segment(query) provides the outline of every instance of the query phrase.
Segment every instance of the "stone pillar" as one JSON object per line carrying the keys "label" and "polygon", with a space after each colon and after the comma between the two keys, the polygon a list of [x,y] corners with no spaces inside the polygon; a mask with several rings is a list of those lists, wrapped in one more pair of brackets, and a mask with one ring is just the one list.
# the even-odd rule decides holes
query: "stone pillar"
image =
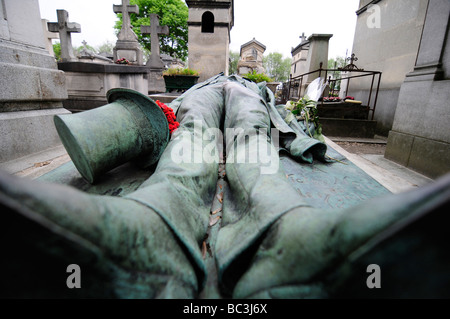
{"label": "stone pillar", "polygon": [[0,94],[0,164],[11,161],[61,145],[60,141],[53,123],[53,115],[70,113],[62,107],[62,101],[67,98],[67,92],[64,73],[58,70],[54,57],[50,55],[46,48],[44,32],[40,15],[38,0],[2,0],[0,4],[0,85],[1,89]]}
{"label": "stone pillar", "polygon": [[[320,68],[320,64],[323,63],[323,68],[327,68],[328,60],[329,39],[334,35],[330,34],[312,34],[308,39],[309,43],[309,48],[306,67],[307,71],[305,72],[309,72],[317,70]],[[318,78],[319,74],[317,73],[313,73],[305,77],[306,83],[304,84],[308,85],[317,78]]]}
{"label": "stone pillar", "polygon": [[436,178],[450,171],[450,130],[448,129],[450,121],[450,111],[449,107],[450,95],[450,47],[449,34],[450,2],[446,0],[429,0],[422,37],[414,71],[406,75],[405,80],[401,88],[392,130],[389,136],[385,157],[417,171],[432,178]]}
{"label": "stone pillar", "polygon": [[115,13],[122,13],[122,27],[118,35],[118,39],[115,48],[113,49],[114,59],[115,61],[119,59],[124,58],[128,60],[132,64],[139,65],[143,65],[143,56],[137,36],[132,29],[130,18],[131,13],[139,14],[139,7],[136,5],[129,5],[129,0],[122,0],[122,5],[113,5],[113,9]]}
{"label": "stone pillar", "polygon": [[230,31],[234,23],[233,0],[210,1],[194,0],[185,0],[189,10],[188,26],[189,32],[189,47],[188,58],[189,68],[194,69],[200,72],[200,76],[199,81],[203,81],[222,72],[228,75],[229,55]]}

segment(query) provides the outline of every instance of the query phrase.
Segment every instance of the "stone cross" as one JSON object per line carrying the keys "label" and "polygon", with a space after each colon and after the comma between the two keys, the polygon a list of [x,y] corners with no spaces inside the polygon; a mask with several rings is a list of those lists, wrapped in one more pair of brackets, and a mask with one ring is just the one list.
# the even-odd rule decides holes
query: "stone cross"
{"label": "stone cross", "polygon": [[301,38],[301,42],[304,42],[306,39],[305,33],[303,32],[300,38]]}
{"label": "stone cross", "polygon": [[130,5],[128,0],[122,0],[122,5],[113,5],[114,13],[122,13],[122,26],[121,30],[118,35],[118,40],[123,41],[130,41],[137,40],[137,36],[132,29],[130,15],[132,13],[139,14],[139,7],[136,5]]}
{"label": "stone cross", "polygon": [[71,36],[71,33],[80,33],[81,29],[80,24],[76,23],[69,22],[69,16],[67,10],[57,10],[57,18],[58,22],[51,22],[47,23],[49,32],[58,32],[59,34],[61,46],[61,58],[63,62],[77,61],[73,51]]}
{"label": "stone cross", "polygon": [[150,34],[151,38],[151,55],[149,60],[147,64],[151,68],[160,68],[164,67],[164,63],[162,61],[160,57],[159,35],[169,35],[169,30],[168,26],[159,26],[159,16],[156,14],[150,14],[150,26],[141,26],[141,32],[144,36]]}
{"label": "stone cross", "polygon": [[48,29],[48,23],[49,21],[45,19],[41,19],[43,28],[44,35],[46,46],[47,51],[49,52],[51,56],[54,56],[54,53],[52,40],[55,39],[59,39],[59,33],[50,32]]}

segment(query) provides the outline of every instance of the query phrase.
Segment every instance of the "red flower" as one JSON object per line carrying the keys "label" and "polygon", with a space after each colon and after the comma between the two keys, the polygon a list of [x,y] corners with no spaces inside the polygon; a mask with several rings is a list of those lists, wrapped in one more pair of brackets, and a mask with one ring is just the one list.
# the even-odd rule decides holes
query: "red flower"
{"label": "red flower", "polygon": [[156,103],[162,110],[164,113],[166,117],[168,122],[170,135],[180,126],[179,122],[176,121],[176,117],[172,109],[163,103],[158,100],[157,99]]}

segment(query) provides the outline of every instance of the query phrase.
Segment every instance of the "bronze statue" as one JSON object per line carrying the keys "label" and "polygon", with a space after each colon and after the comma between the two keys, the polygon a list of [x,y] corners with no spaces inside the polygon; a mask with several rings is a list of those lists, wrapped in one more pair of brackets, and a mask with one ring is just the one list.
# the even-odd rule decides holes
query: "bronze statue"
{"label": "bronze statue", "polygon": [[[90,265],[92,275],[85,275],[93,290],[80,288],[81,297],[142,298],[198,298],[211,275],[205,265],[204,242],[211,224],[211,208],[216,197],[218,181],[223,176],[228,182],[222,198],[221,226],[212,252],[217,269],[217,285],[223,298],[333,298],[345,295],[344,283],[351,277],[358,262],[391,238],[425,216],[433,216],[435,226],[448,219],[443,210],[448,209],[450,194],[450,176],[446,177],[424,188],[398,195],[387,195],[344,210],[323,210],[309,205],[291,185],[284,172],[272,139],[271,128],[281,132],[280,146],[300,161],[311,163],[315,160],[325,161],[326,145],[307,136],[297,121],[287,124],[284,120],[283,111],[275,107],[273,94],[264,87],[235,76],[227,77],[219,75],[192,88],[171,104],[180,124],[161,153],[154,173],[135,191],[122,197],[92,195],[67,186],[28,180],[0,173],[0,200],[6,228],[23,225],[37,242],[42,239],[48,245],[41,250],[55,250],[54,255],[65,261],[70,259],[69,253]],[[226,176],[218,174],[223,160]],[[450,263],[447,256],[434,259]],[[448,270],[444,277],[445,283],[449,282]]]}

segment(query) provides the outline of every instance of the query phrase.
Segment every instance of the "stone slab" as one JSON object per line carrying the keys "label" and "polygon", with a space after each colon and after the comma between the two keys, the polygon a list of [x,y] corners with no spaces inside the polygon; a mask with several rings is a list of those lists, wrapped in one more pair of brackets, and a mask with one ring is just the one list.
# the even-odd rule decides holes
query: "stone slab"
{"label": "stone slab", "polygon": [[389,134],[387,147],[386,148],[385,157],[400,164],[404,166],[408,166],[410,156],[412,147],[414,140],[414,136],[393,131],[392,130]]}
{"label": "stone slab", "polygon": [[437,178],[445,174],[450,172],[450,144],[443,142],[407,134],[391,131],[389,137],[385,155],[386,158],[416,171],[431,178]]}
{"label": "stone slab", "polygon": [[432,178],[437,178],[450,172],[450,144],[442,142],[419,137],[415,137],[413,146],[412,146],[410,159],[408,167],[426,175]]}
{"label": "stone slab", "polygon": [[375,136],[376,121],[363,120],[345,119],[324,118],[320,118],[320,123],[322,124],[323,134],[328,136],[345,137],[372,138]]}
{"label": "stone slab", "polygon": [[41,110],[14,112],[6,112],[0,113],[0,136],[3,136],[0,140],[0,163],[12,160],[58,146],[61,143],[53,122],[54,115],[71,113],[62,108],[57,109]]}

